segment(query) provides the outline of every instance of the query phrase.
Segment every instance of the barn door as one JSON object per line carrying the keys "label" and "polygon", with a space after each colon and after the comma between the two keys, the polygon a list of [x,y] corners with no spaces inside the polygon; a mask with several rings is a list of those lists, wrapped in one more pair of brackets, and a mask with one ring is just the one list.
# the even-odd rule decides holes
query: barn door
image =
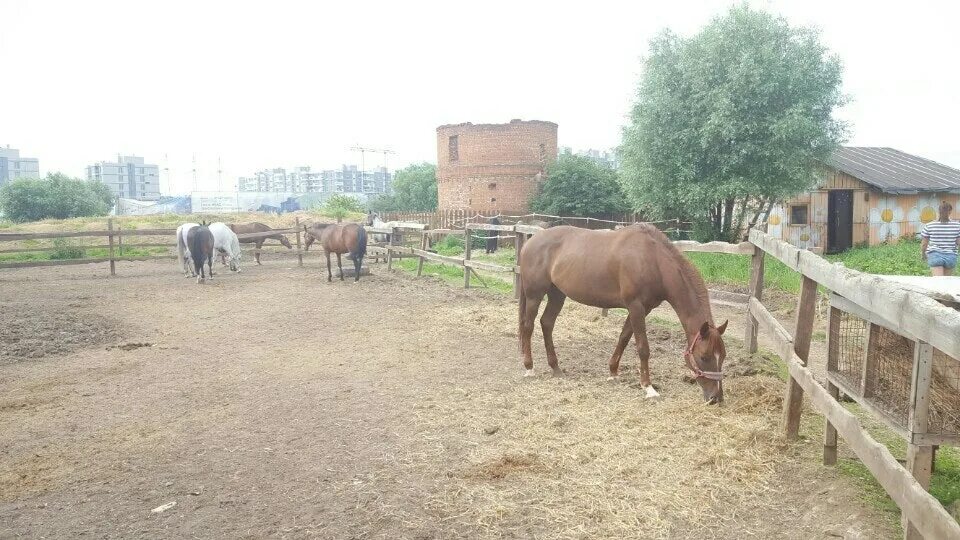
{"label": "barn door", "polygon": [[852,247],[853,203],[853,190],[830,190],[828,201],[828,234],[827,251],[831,253],[841,252]]}

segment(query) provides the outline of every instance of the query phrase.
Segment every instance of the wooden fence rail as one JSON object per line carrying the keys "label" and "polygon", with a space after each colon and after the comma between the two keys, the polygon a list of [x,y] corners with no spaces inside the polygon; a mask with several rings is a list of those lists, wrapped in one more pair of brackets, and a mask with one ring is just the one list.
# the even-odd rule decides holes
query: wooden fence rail
{"label": "wooden fence rail", "polygon": [[[931,349],[935,347],[956,360],[960,358],[960,313],[919,292],[903,289],[883,279],[830,263],[809,251],[801,250],[758,230],[750,232],[750,241],[759,248],[753,262],[747,330],[747,347],[754,347],[758,326],[773,338],[776,351],[787,364],[789,373],[783,407],[785,435],[793,439],[798,435],[803,396],[807,395],[812,406],[825,417],[827,424],[824,435],[824,460],[826,464],[835,464],[837,435],[841,436],[903,512],[905,539],[920,539],[960,538],[960,526],[926,489],[929,485],[932,447],[929,442],[908,437],[907,468],[899,463],[886,447],[872,438],[854,415],[838,402],[839,390],[834,383],[825,388],[816,381],[806,362],[813,330],[813,308],[817,285],[822,285],[856,307],[856,312],[871,319],[880,320],[900,334],[916,338],[914,366],[909,415],[914,430],[926,428]],[[792,336],[761,303],[763,255],[767,253],[803,275],[795,330]],[[867,408],[875,417],[883,413]]]}

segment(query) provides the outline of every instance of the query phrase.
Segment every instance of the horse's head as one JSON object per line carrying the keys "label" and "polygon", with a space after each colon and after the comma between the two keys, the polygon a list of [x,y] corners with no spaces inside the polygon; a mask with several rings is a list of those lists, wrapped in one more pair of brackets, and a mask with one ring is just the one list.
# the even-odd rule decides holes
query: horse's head
{"label": "horse's head", "polygon": [[687,351],[687,361],[691,370],[696,374],[696,379],[702,390],[704,400],[710,404],[717,404],[723,402],[722,368],[725,357],[725,347],[722,339],[722,335],[727,327],[727,320],[716,328],[708,322],[704,322]]}
{"label": "horse's head", "polygon": [[282,245],[289,249],[293,249],[290,241],[283,235],[282,234],[279,238]]}
{"label": "horse's head", "polygon": [[304,235],[304,249],[305,251],[309,249],[309,248],[315,240],[314,236],[308,232]]}

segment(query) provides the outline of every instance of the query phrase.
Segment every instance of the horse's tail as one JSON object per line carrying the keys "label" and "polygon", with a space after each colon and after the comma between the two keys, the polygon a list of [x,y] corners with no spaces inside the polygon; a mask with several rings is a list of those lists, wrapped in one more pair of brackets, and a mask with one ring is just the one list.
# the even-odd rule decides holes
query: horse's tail
{"label": "horse's tail", "polygon": [[362,261],[362,260],[366,253],[367,243],[367,234],[363,226],[360,226],[358,230],[356,246],[351,252],[351,258],[356,261]]}

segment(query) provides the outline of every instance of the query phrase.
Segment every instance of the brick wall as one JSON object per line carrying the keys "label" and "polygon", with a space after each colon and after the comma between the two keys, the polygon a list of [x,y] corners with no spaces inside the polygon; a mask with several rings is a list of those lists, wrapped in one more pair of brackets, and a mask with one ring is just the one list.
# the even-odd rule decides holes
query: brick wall
{"label": "brick wall", "polygon": [[557,125],[551,122],[514,120],[506,124],[456,124],[437,127],[437,169],[439,208],[443,210],[456,209],[467,209],[475,211],[501,211],[508,212],[527,211],[530,198],[537,192],[539,183],[545,180],[545,168],[557,158]]}

